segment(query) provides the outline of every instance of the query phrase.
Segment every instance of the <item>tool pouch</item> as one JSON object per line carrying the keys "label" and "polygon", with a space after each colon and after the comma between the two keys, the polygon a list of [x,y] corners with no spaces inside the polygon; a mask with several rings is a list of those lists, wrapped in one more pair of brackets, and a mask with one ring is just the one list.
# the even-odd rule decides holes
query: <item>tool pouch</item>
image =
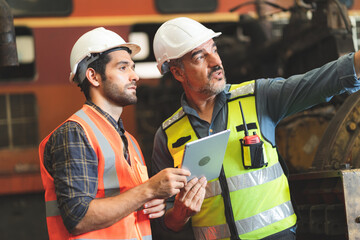
{"label": "tool pouch", "polygon": [[243,164],[245,169],[251,169],[262,168],[263,166],[267,166],[267,162],[265,162],[265,159],[263,151],[263,140],[258,143],[246,145],[243,139],[240,139],[241,146],[242,152],[242,156]]}

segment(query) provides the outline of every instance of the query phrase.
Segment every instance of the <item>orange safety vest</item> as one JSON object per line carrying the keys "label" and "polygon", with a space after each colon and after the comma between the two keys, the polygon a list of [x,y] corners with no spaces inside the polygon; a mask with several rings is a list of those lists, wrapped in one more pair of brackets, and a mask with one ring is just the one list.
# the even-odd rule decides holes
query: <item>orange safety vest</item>
{"label": "orange safety vest", "polygon": [[[129,153],[131,162],[131,166],[128,164],[123,155],[123,147],[122,140],[119,134],[107,119],[91,106],[85,105],[81,109],[64,122],[73,121],[79,123],[83,128],[90,143],[98,157],[98,186],[96,198],[103,198],[120,194],[148,180],[147,169],[145,165],[142,153],[138,144],[134,137],[126,132],[125,134],[129,143]],[[63,223],[57,203],[54,181],[52,177],[46,169],[44,163],[44,151],[46,144],[53,132],[41,142],[39,149],[41,174],[43,184],[45,191],[46,215],[47,224],[50,240],[79,239],[137,239],[152,240],[151,233],[150,222],[148,216],[139,211],[132,213],[118,222],[109,227],[79,235],[73,235],[68,232]]]}

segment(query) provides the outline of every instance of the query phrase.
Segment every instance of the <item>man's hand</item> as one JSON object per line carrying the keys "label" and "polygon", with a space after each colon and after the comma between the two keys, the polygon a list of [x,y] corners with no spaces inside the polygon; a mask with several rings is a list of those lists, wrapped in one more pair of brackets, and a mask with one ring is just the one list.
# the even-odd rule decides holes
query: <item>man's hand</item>
{"label": "man's hand", "polygon": [[143,213],[148,214],[150,218],[156,218],[164,215],[165,208],[164,199],[172,196],[180,192],[180,191],[186,184],[187,179],[186,176],[190,176],[190,172],[188,170],[172,168],[168,168],[163,170],[144,183],[130,189],[116,196],[101,198],[96,198],[90,202],[88,210],[83,218],[76,226],[71,233],[76,235],[104,228],[111,226],[135,211],[139,211],[139,207],[144,207]]}
{"label": "man's hand", "polygon": [[153,192],[154,196],[154,198],[159,199],[165,199],[175,195],[179,193],[182,188],[186,185],[187,181],[187,180],[186,176],[190,176],[190,172],[189,171],[184,169],[170,168],[166,168],[161,171],[149,179],[148,183]]}
{"label": "man's hand", "polygon": [[205,195],[207,182],[205,177],[202,177],[199,181],[196,177],[190,181],[186,185],[175,198],[174,207],[167,212],[165,216],[165,225],[170,229],[174,231],[180,231],[190,218],[192,216],[199,212],[201,208]]}
{"label": "man's hand", "polygon": [[149,218],[153,219],[154,218],[158,218],[164,215],[165,211],[166,204],[164,199],[154,199],[144,204],[144,209],[142,210],[144,214],[148,214]]}

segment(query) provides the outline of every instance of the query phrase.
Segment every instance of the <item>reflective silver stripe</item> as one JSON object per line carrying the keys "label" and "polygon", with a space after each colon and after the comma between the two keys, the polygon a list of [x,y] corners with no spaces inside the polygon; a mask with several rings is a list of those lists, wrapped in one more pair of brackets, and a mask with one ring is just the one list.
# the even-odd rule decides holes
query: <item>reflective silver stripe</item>
{"label": "reflective silver stripe", "polygon": [[255,82],[248,84],[235,89],[230,91],[231,97],[230,95],[230,99],[243,95],[251,94],[254,93],[255,89]]}
{"label": "reflective silver stripe", "polygon": [[[255,171],[227,178],[227,184],[230,192],[231,192],[259,185],[269,182],[278,178],[282,176],[283,172],[282,168],[279,162],[271,166]],[[221,194],[221,189],[219,180],[215,180],[217,181],[207,183],[205,198],[216,196]]]}
{"label": "reflective silver stripe", "polygon": [[131,137],[128,138],[130,139],[135,150],[140,159],[140,161],[141,161],[144,166],[145,164],[141,156],[140,151],[135,143]]}
{"label": "reflective silver stripe", "polygon": [[119,189],[117,188],[113,188],[115,189],[105,189],[105,193],[106,197],[109,197],[119,195]]}
{"label": "reflective silver stripe", "polygon": [[58,215],[60,215],[60,211],[58,207],[57,200],[52,200],[54,201],[46,201],[45,208],[46,206],[46,217],[60,216]]}
{"label": "reflective silver stripe", "polygon": [[237,221],[236,222],[237,229],[239,234],[244,234],[264,227],[282,220],[294,214],[293,205],[292,207],[291,201],[288,201],[284,203],[268,210],[261,213],[248,218]]}
{"label": "reflective silver stripe", "polygon": [[[143,236],[142,239],[145,240],[152,240],[152,236],[150,235],[146,236]],[[132,238],[130,239],[113,239],[116,240],[138,240],[138,238]],[[95,239],[90,239],[80,238],[82,239],[77,239],[80,240],[93,240]],[[96,239],[98,240],[102,240],[102,239]],[[108,239],[104,239],[103,240],[107,240]]]}
{"label": "reflective silver stripe", "polygon": [[[268,210],[258,214],[245,219],[239,220],[235,222],[239,236],[246,233],[251,232],[282,220],[294,214],[294,210],[290,201],[284,203]],[[229,238],[231,235],[227,224],[220,225],[207,227],[193,227],[194,233],[197,240],[218,239]]]}
{"label": "reflective silver stripe", "polygon": [[163,122],[162,126],[164,130],[165,129],[169,126],[174,122],[181,118],[185,113],[182,108],[180,111],[179,109],[179,112],[174,115],[169,119],[164,122]]}
{"label": "reflective silver stripe", "polygon": [[118,178],[115,166],[115,154],[108,141],[102,133],[97,127],[95,123],[89,118],[83,110],[79,110],[76,115],[84,120],[92,129],[99,143],[105,161],[104,164],[104,171],[103,178],[105,195],[106,197],[115,195],[120,193],[119,181]]}

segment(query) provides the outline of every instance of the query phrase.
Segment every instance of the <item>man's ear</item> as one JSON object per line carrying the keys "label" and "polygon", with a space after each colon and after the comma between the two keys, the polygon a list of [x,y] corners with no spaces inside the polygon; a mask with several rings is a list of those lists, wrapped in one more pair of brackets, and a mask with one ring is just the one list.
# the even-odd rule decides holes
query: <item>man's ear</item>
{"label": "man's ear", "polygon": [[100,84],[100,80],[99,76],[93,68],[88,68],[86,71],[86,76],[91,85],[95,86],[93,87],[98,87]]}
{"label": "man's ear", "polygon": [[175,78],[177,80],[180,82],[183,82],[183,80],[184,82],[183,73],[182,69],[178,68],[180,67],[173,66],[169,68],[171,69],[170,70],[172,74]]}

